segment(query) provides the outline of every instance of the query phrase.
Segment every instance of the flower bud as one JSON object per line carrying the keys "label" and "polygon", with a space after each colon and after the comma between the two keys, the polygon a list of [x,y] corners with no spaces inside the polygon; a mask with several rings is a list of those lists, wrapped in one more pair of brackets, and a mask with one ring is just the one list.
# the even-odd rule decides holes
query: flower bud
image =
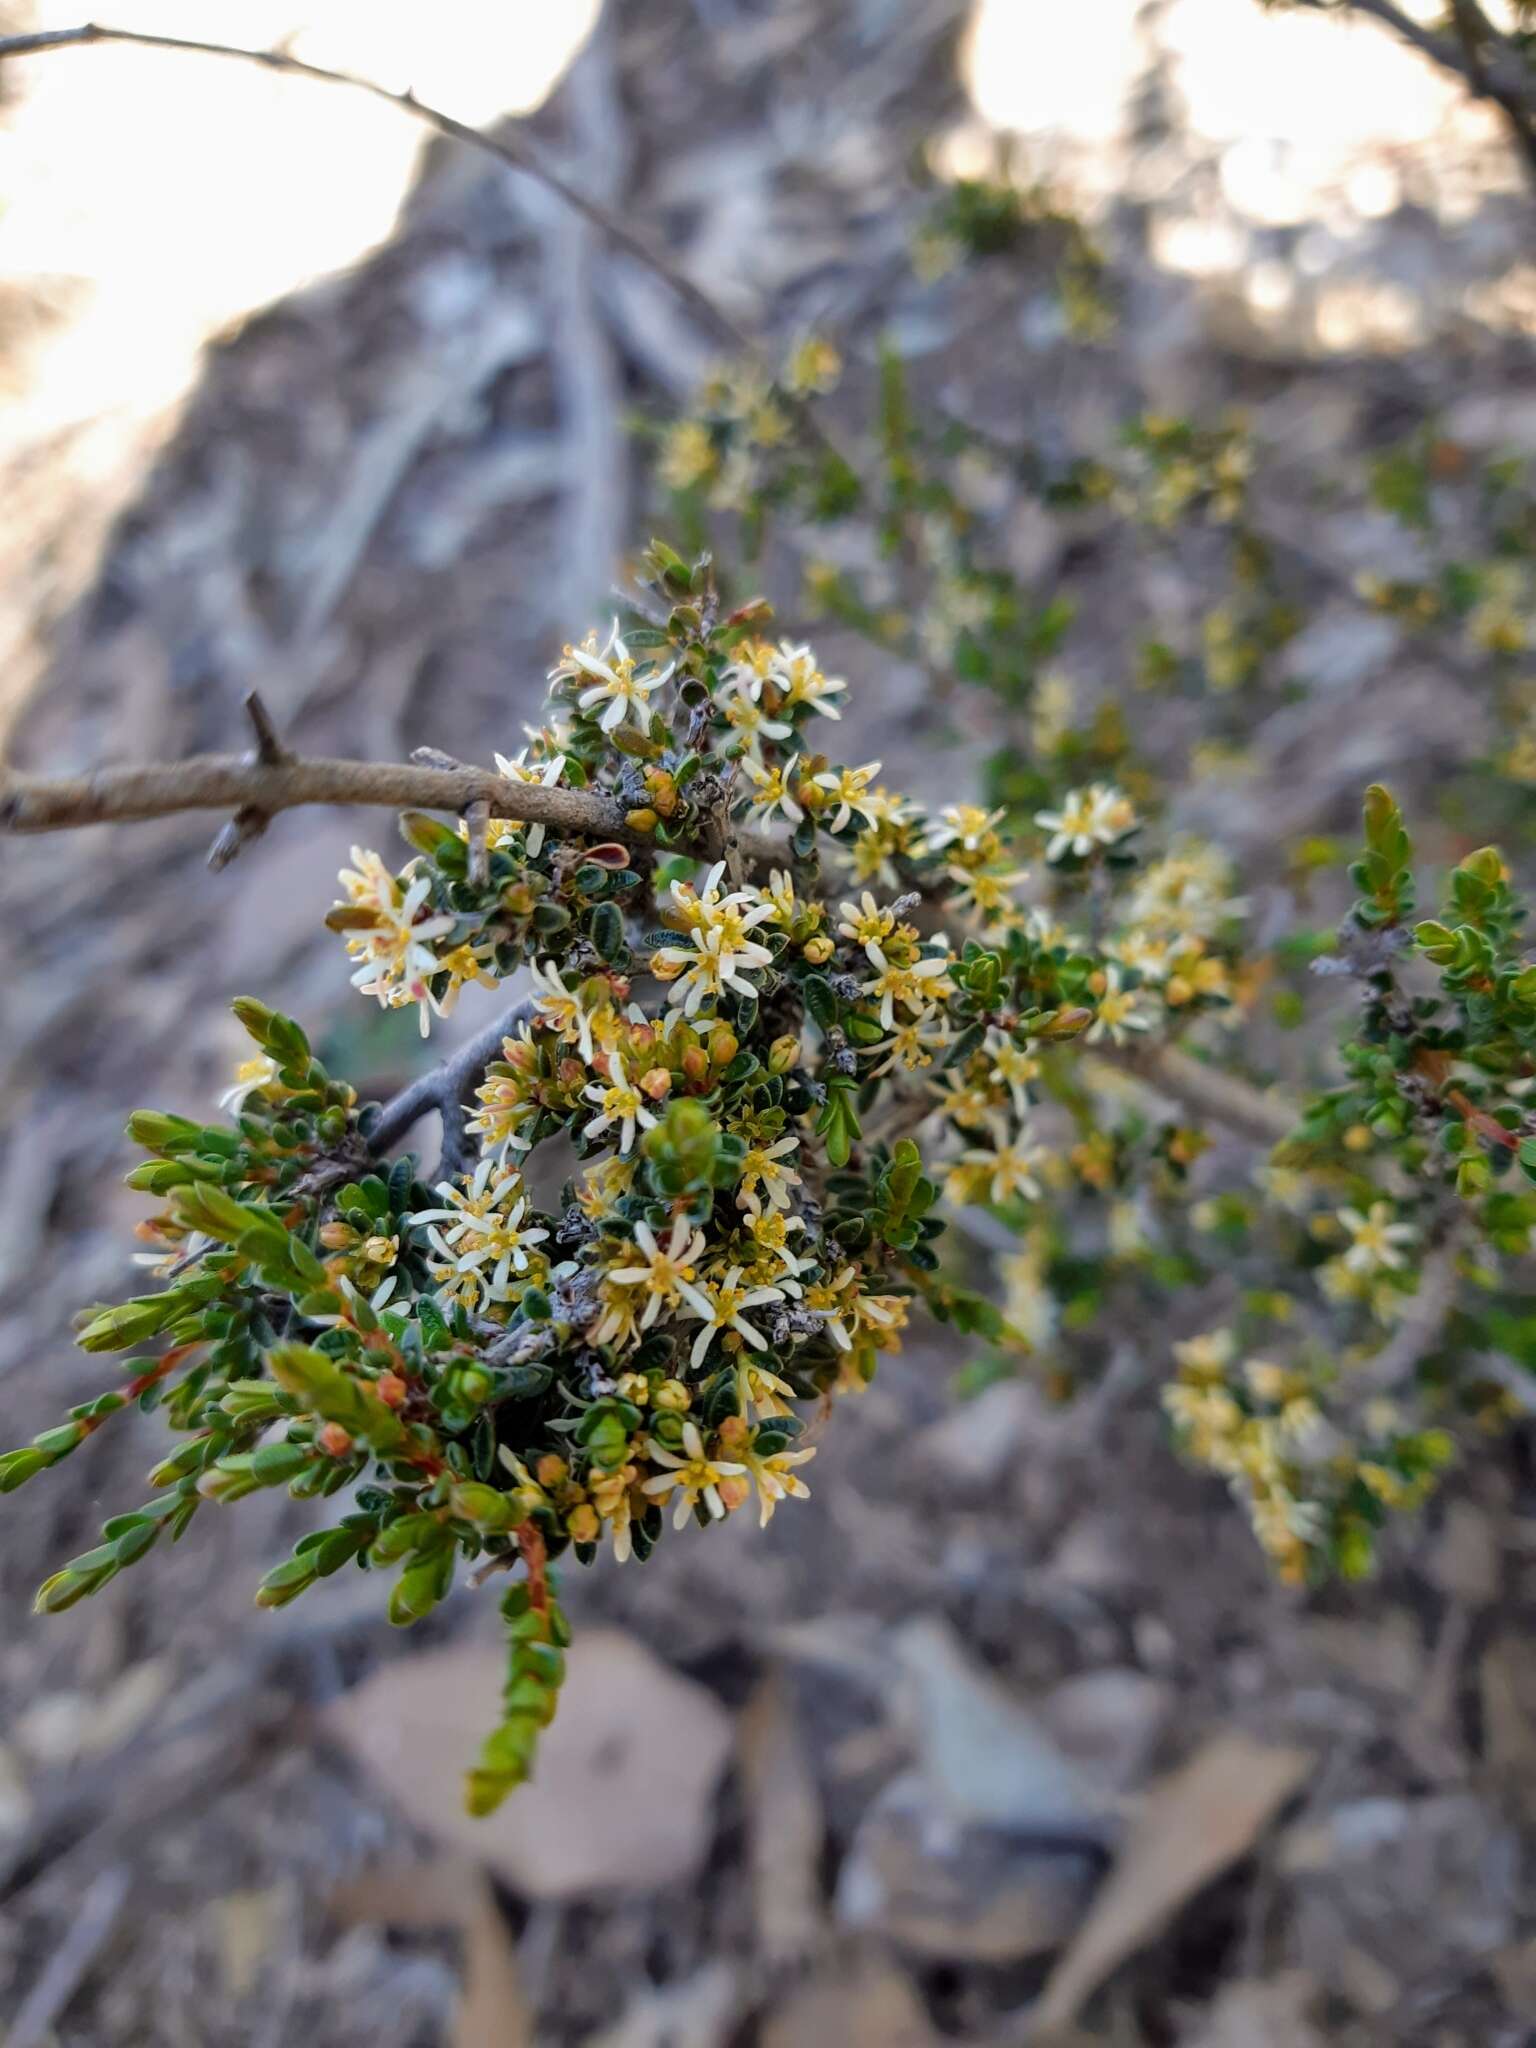
{"label": "flower bud", "polygon": [[718,1066],[728,1065],[739,1049],[739,1039],[728,1025],[719,1024],[711,1031],[708,1042],[711,1063]]}
{"label": "flower bud", "polygon": [[799,1061],[801,1048],[798,1038],[792,1034],[786,1034],[774,1039],[769,1051],[768,1064],[771,1073],[781,1075],[791,1070]]}
{"label": "flower bud", "polygon": [[696,1084],[702,1082],[707,1078],[709,1066],[708,1055],[701,1046],[690,1046],[685,1051],[682,1058],[682,1064],[684,1072],[689,1081]]}
{"label": "flower bud", "polygon": [[639,1085],[642,1091],[653,1101],[662,1101],[668,1094],[672,1086],[672,1075],[665,1067],[655,1067],[648,1070],[641,1078]]}
{"label": "flower bud", "polygon": [[340,1252],[351,1250],[358,1242],[358,1233],[352,1226],[339,1219],[333,1219],[323,1224],[318,1233],[320,1244],[327,1250]]}
{"label": "flower bud", "polygon": [[453,1390],[457,1398],[472,1405],[477,1405],[489,1398],[494,1386],[492,1376],[481,1367],[466,1367],[455,1371],[452,1380]]}
{"label": "flower bud", "polygon": [[652,1397],[654,1406],[659,1410],[678,1412],[686,1411],[691,1405],[691,1394],[683,1383],[675,1379],[666,1379],[659,1384]]}
{"label": "flower bud", "polygon": [[751,1489],[748,1481],[744,1476],[730,1475],[718,1480],[717,1489],[720,1498],[729,1513],[745,1505],[750,1497]]}
{"label": "flower bud", "polygon": [[677,811],[680,800],[674,777],[663,769],[651,768],[646,771],[645,778],[654,811],[664,818],[671,818]]}
{"label": "flower bud", "polygon": [[534,1468],[534,1475],[543,1488],[552,1489],[562,1484],[568,1475],[568,1463],[557,1454],[549,1453],[540,1458]]}
{"label": "flower bud", "polygon": [[464,1482],[453,1489],[451,1502],[454,1513],[478,1528],[494,1531],[500,1531],[516,1525],[521,1518],[520,1510],[513,1497],[494,1487],[478,1482]]}
{"label": "flower bud", "polygon": [[808,941],[802,949],[803,956],[811,965],[822,965],[831,958],[835,949],[834,942],[829,935],[821,934]]}
{"label": "flower bud", "polygon": [[1056,1039],[1076,1036],[1086,1029],[1094,1020],[1094,1013],[1090,1008],[1074,1007],[1061,1010],[1042,1022],[1039,1028],[1039,1035],[1046,1039]]}
{"label": "flower bud", "polygon": [[374,1390],[380,1400],[392,1409],[403,1405],[408,1395],[407,1383],[399,1374],[387,1370],[380,1375],[374,1384]]}
{"label": "flower bud", "polygon": [[338,1458],[346,1457],[352,1449],[352,1438],[348,1431],[336,1422],[326,1422],[317,1433],[316,1440],[319,1447],[329,1455]]}
{"label": "flower bud", "polygon": [[575,1543],[590,1543],[596,1541],[600,1533],[601,1525],[596,1511],[588,1504],[584,1503],[572,1511],[567,1520],[567,1531]]}

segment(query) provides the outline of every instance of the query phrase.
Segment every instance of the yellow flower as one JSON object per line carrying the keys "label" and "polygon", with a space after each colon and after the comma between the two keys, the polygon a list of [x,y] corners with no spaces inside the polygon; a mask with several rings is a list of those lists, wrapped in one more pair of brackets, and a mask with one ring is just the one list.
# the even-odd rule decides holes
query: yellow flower
{"label": "yellow flower", "polygon": [[1049,1155],[1044,1147],[1027,1142],[1022,1132],[1016,1139],[997,1143],[992,1149],[975,1148],[962,1153],[961,1164],[973,1168],[986,1188],[986,1199],[1001,1205],[1018,1195],[1030,1200],[1038,1199],[1041,1191],[1034,1172]]}
{"label": "yellow flower", "polygon": [[647,1299],[640,1327],[650,1329],[663,1306],[670,1307],[680,1299],[680,1286],[695,1279],[697,1263],[704,1253],[705,1241],[704,1231],[694,1229],[684,1217],[674,1221],[665,1249],[658,1242],[650,1227],[643,1220],[636,1223],[633,1237],[644,1262],[609,1269],[611,1278],[620,1284],[641,1289]]}
{"label": "yellow flower", "polygon": [[1107,1035],[1115,1045],[1123,1045],[1126,1031],[1140,1031],[1150,1028],[1153,1019],[1140,1008],[1140,992],[1122,989],[1119,966],[1111,965],[1104,970],[1105,987],[1096,1004],[1094,1018],[1085,1035],[1086,1043],[1096,1043]]}
{"label": "yellow flower", "polygon": [[873,823],[870,784],[882,765],[878,760],[856,767],[818,773],[812,779],[812,786],[818,793],[818,808],[837,808],[829,829],[835,833],[843,830],[855,815]]}
{"label": "yellow flower", "polygon": [[810,1490],[793,1469],[811,1460],[815,1454],[814,1446],[762,1455],[749,1448],[742,1454],[757,1490],[760,1509],[760,1528],[768,1525],[779,1502],[788,1497],[808,1498]]}
{"label": "yellow flower", "polygon": [[1136,826],[1134,807],[1121,792],[1108,785],[1093,784],[1086,789],[1069,792],[1059,812],[1040,811],[1034,821],[1051,835],[1046,850],[1047,861],[1055,863],[1069,853],[1083,859],[1099,845],[1112,845]]}
{"label": "yellow flower", "polygon": [[1390,1203],[1378,1200],[1364,1213],[1346,1206],[1336,1213],[1353,1241],[1343,1256],[1343,1264],[1351,1273],[1364,1276],[1382,1270],[1401,1270],[1405,1264],[1405,1247],[1415,1241],[1417,1233],[1411,1224],[1393,1220],[1394,1212]]}
{"label": "yellow flower", "polygon": [[653,1439],[646,1440],[646,1457],[667,1469],[643,1481],[642,1492],[663,1501],[675,1493],[674,1527],[680,1529],[701,1500],[712,1518],[722,1519],[727,1510],[718,1488],[724,1478],[745,1476],[745,1464],[708,1458],[698,1426],[690,1420],[681,1425],[684,1454],[681,1458]]}
{"label": "yellow flower", "polygon": [[872,894],[866,890],[857,904],[845,901],[841,906],[839,933],[864,948],[872,960],[880,961],[880,944],[895,931],[897,920],[892,911],[877,904]]}
{"label": "yellow flower", "polygon": [[235,1083],[218,1097],[218,1107],[234,1116],[240,1115],[246,1102],[252,1094],[266,1091],[276,1083],[278,1071],[277,1061],[269,1055],[261,1054],[242,1062],[236,1067]]}
{"label": "yellow flower", "polygon": [[718,459],[713,440],[707,427],[698,420],[681,420],[671,425],[665,437],[657,470],[664,485],[674,491],[686,491],[710,480],[717,469]]}
{"label": "yellow flower", "polygon": [[615,1051],[608,1060],[609,1084],[594,1083],[584,1091],[584,1098],[597,1107],[598,1113],[582,1127],[582,1136],[595,1139],[617,1125],[619,1152],[625,1156],[633,1150],[638,1131],[655,1127],[657,1119],[640,1090],[625,1074],[619,1055]]}
{"label": "yellow flower", "polygon": [[701,1318],[703,1326],[695,1338],[689,1362],[695,1371],[699,1368],[717,1332],[724,1336],[733,1332],[756,1349],[767,1349],[767,1339],[744,1318],[746,1309],[785,1298],[782,1285],[742,1287],[742,1265],[734,1264],[726,1271],[722,1279],[699,1286],[681,1281],[679,1287],[686,1313]]}
{"label": "yellow flower", "polygon": [[790,390],[802,395],[823,395],[835,388],[842,371],[842,358],[835,344],[825,336],[812,334],[803,338],[791,351],[785,370],[785,380]]}

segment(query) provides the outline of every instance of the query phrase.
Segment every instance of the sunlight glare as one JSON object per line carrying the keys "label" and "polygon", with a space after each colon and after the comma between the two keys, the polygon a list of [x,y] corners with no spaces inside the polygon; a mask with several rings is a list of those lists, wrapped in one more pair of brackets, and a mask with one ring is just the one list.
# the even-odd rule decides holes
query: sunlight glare
{"label": "sunlight glare", "polygon": [[[357,259],[388,236],[416,171],[428,131],[399,110],[341,88],[282,77],[214,57],[103,47],[39,57],[11,69],[19,89],[0,126],[0,279],[56,315],[5,362],[0,452],[119,407],[141,413],[171,402],[192,380],[200,345],[233,320]],[[439,0],[427,11],[411,0],[221,0],[123,0],[111,17],[120,26],[266,47],[289,40],[296,55],[412,89],[476,126],[540,103],[592,28],[600,0],[527,1]],[[37,27],[65,27],[82,14],[76,0],[40,0]]]}

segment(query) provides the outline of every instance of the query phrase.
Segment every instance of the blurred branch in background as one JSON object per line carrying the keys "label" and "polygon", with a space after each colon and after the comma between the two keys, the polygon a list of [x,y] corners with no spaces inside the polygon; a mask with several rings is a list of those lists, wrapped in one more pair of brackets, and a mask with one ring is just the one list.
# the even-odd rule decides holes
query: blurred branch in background
{"label": "blurred branch in background", "polygon": [[1314,11],[1353,14],[1375,20],[1439,66],[1463,77],[1476,97],[1488,100],[1501,110],[1521,156],[1527,176],[1536,188],[1536,78],[1521,43],[1500,31],[1477,0],[1449,0],[1443,30],[1426,25],[1393,0],[1292,0],[1292,4]]}

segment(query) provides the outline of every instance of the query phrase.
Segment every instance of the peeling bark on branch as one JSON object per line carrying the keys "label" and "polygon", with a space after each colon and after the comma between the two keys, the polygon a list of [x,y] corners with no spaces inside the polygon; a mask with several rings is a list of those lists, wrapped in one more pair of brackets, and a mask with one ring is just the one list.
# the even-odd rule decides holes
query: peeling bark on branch
{"label": "peeling bark on branch", "polygon": [[[520,783],[473,766],[446,767],[336,759],[263,759],[258,756],[204,755],[178,762],[101,769],[79,777],[41,778],[0,767],[0,833],[43,833],[106,823],[144,821],[180,812],[228,810],[266,820],[281,810],[308,805],[425,809],[546,824],[558,832],[599,841],[615,840],[639,850],[655,845],[651,836],[627,826],[625,805],[605,792]],[[766,835],[738,831],[732,836],[747,865],[757,869],[790,862],[788,846]],[[707,861],[721,857],[723,832],[712,822],[686,850]]]}
{"label": "peeling bark on branch", "polygon": [[252,808],[269,816],[292,807],[317,804],[419,808],[465,813],[474,803],[487,802],[492,816],[546,824],[571,833],[644,845],[646,837],[625,827],[623,806],[605,793],[522,784],[477,768],[448,769],[337,759],[270,761],[230,755],[202,755],[179,762],[101,769],[80,777],[47,778],[0,770],[0,831],[20,833],[53,831],[100,823],[144,820],[184,811]]}

